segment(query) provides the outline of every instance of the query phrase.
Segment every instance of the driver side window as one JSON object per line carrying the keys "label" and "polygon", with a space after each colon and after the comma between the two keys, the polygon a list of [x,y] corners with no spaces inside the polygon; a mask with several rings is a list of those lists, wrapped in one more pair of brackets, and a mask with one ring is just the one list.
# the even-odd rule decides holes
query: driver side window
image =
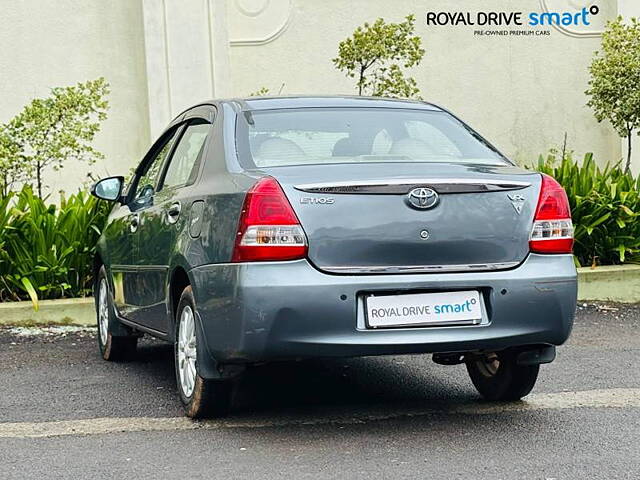
{"label": "driver side window", "polygon": [[138,179],[135,192],[132,198],[136,203],[142,203],[154,195],[159,174],[166,159],[172,148],[177,130],[174,130],[167,138],[166,142],[151,161],[147,165],[144,171]]}

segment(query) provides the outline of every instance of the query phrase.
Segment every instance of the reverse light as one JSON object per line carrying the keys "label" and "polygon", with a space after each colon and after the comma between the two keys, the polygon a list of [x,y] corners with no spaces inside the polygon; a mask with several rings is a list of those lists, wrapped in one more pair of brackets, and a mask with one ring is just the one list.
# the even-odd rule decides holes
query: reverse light
{"label": "reverse light", "polygon": [[248,192],[245,198],[242,211],[240,217],[232,260],[234,262],[288,260],[303,258],[307,255],[307,241],[306,236],[292,207],[278,182],[273,177],[263,177]]}
{"label": "reverse light", "polygon": [[539,198],[529,243],[531,252],[542,253],[571,253],[573,245],[573,227],[568,199],[564,190],[560,184],[550,176],[543,174]]}

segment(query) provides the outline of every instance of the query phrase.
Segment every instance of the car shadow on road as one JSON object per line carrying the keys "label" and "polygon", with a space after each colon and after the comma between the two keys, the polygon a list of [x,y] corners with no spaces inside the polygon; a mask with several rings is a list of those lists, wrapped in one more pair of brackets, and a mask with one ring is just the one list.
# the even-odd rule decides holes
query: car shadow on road
{"label": "car shadow on road", "polygon": [[[468,378],[464,366],[441,366],[433,363],[429,354],[400,356],[324,359],[278,362],[249,367],[235,383],[233,400],[232,415],[246,416],[256,412],[260,415],[322,409],[339,410],[347,414],[350,409],[360,412],[369,408],[378,409],[382,407],[423,406],[452,403],[469,403],[479,399]],[[173,353],[171,345],[145,341],[139,348],[136,360],[129,365],[130,370],[140,369],[155,377],[154,383],[168,386],[175,392]]]}

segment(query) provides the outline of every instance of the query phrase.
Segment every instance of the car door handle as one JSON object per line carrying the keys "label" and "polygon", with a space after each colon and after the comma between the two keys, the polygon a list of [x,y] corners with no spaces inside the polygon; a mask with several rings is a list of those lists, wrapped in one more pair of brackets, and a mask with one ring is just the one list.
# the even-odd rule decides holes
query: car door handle
{"label": "car door handle", "polygon": [[131,233],[135,233],[138,228],[139,224],[139,215],[137,214],[133,214],[130,218],[130,229]]}
{"label": "car door handle", "polygon": [[181,211],[181,206],[179,202],[177,202],[173,204],[168,208],[167,213],[168,222],[172,224],[177,222],[178,219]]}

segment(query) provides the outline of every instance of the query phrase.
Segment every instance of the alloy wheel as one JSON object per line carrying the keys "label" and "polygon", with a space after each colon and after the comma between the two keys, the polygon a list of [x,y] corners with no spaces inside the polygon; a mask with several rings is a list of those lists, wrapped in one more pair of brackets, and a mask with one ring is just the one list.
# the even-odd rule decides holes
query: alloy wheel
{"label": "alloy wheel", "polygon": [[196,369],[196,340],[194,314],[192,308],[188,305],[183,308],[180,318],[178,337],[178,366],[180,386],[185,396],[190,398],[193,393],[197,376]]}
{"label": "alloy wheel", "polygon": [[100,339],[103,345],[106,344],[108,335],[109,312],[108,301],[108,289],[107,284],[104,278],[100,282],[99,290],[98,311],[98,323],[100,334]]}

